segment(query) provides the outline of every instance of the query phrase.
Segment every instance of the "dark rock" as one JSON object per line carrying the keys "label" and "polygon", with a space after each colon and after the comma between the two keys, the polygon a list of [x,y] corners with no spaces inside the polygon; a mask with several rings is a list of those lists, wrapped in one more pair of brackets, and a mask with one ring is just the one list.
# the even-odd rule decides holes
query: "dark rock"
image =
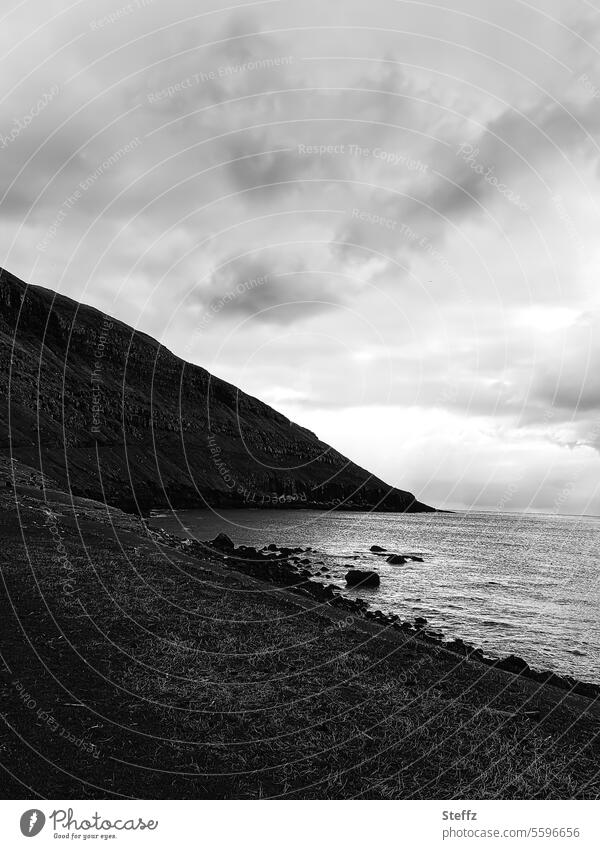
{"label": "dark rock", "polygon": [[234,549],[234,543],[225,533],[220,533],[211,541],[210,545],[214,548],[225,551]]}
{"label": "dark rock", "polygon": [[468,651],[467,647],[462,640],[456,639],[443,644],[445,648],[454,653],[460,654],[464,656],[468,655]]}
{"label": "dark rock", "polygon": [[266,550],[271,551],[276,551],[278,550],[278,546],[276,544],[272,543],[265,547]]}
{"label": "dark rock", "polygon": [[386,551],[386,549],[381,547],[377,545],[374,545],[370,547],[370,551],[376,553],[381,553]]}
{"label": "dark rock", "polygon": [[427,619],[423,617],[417,617],[414,619],[415,625],[419,628],[423,628],[427,623]]}
{"label": "dark rock", "polygon": [[509,655],[509,656],[501,660],[496,664],[496,668],[516,674],[526,674],[529,670],[529,665],[520,657],[513,655]]}
{"label": "dark rock", "polygon": [[350,586],[375,587],[379,587],[380,583],[380,577],[378,573],[371,571],[361,571],[363,570],[350,569],[345,576],[346,583]]}
{"label": "dark rock", "polygon": [[386,558],[386,562],[392,565],[400,565],[406,563],[406,558],[401,555],[391,555]]}

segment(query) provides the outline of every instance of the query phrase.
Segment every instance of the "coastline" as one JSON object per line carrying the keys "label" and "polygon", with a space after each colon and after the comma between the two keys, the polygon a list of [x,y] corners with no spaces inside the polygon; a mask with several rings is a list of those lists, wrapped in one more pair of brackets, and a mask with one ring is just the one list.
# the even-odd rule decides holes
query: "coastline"
{"label": "coastline", "polygon": [[[304,568],[299,555],[312,552],[311,548],[290,548],[272,543],[259,549],[249,546],[227,547],[217,544],[215,540],[202,542],[172,534],[161,528],[152,527],[148,529],[151,536],[159,543],[198,557],[203,557],[208,553],[229,566],[255,578],[281,585],[301,595],[307,595],[318,601],[348,612],[354,617],[375,621],[384,628],[399,631],[417,640],[432,644],[476,662],[532,680],[543,685],[547,684],[592,699],[600,698],[600,683],[587,682],[566,674],[561,675],[551,670],[542,670],[531,668],[527,660],[512,653],[503,657],[493,655],[460,638],[446,640],[442,631],[429,629],[427,621],[417,618],[413,620],[401,620],[398,614],[386,614],[379,610],[372,610],[367,599],[359,597],[349,599],[341,594],[338,586],[317,580],[315,574]],[[383,555],[392,553],[381,550],[378,554]]]}

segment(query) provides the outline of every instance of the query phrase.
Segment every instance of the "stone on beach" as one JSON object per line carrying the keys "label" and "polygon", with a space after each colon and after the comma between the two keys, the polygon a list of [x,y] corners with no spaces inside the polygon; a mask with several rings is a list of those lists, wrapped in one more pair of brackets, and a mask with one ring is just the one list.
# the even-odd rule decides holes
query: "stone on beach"
{"label": "stone on beach", "polygon": [[227,535],[223,533],[219,533],[211,542],[212,547],[223,550],[230,550],[234,548],[234,543]]}
{"label": "stone on beach", "polygon": [[371,571],[365,571],[354,569],[350,569],[345,576],[346,583],[350,586],[379,587],[380,583],[380,578],[378,573]]}
{"label": "stone on beach", "polygon": [[529,670],[529,665],[520,657],[513,655],[509,655],[509,656],[500,661],[496,664],[496,668],[516,674],[526,674]]}
{"label": "stone on beach", "polygon": [[404,564],[407,562],[405,557],[401,555],[391,555],[386,558],[386,562],[392,565],[399,565]]}

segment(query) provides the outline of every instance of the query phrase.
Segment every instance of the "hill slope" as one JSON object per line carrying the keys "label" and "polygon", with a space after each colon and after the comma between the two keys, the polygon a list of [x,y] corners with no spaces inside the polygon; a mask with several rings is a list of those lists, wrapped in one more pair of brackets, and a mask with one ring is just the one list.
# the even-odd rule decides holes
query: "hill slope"
{"label": "hill slope", "polygon": [[354,464],[312,434],[263,403],[210,374],[204,369],[184,362],[148,336],[92,308],[42,288],[28,286],[6,271],[0,271],[0,450],[37,469],[75,493],[130,509],[154,506],[264,506],[268,505],[399,511],[432,510],[406,492],[391,487]]}

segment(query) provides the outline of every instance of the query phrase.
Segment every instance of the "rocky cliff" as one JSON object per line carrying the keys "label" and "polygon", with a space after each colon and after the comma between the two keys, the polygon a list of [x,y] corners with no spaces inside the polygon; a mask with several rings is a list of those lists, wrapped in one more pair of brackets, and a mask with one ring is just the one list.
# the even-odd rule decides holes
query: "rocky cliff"
{"label": "rocky cliff", "polygon": [[130,509],[164,506],[286,506],[397,511],[432,510],[408,493],[388,486],[273,409],[199,367],[186,363],[148,336],[92,308],[45,289],[28,286],[6,271],[0,271],[0,350],[1,420],[0,452],[12,456],[76,493]]}

